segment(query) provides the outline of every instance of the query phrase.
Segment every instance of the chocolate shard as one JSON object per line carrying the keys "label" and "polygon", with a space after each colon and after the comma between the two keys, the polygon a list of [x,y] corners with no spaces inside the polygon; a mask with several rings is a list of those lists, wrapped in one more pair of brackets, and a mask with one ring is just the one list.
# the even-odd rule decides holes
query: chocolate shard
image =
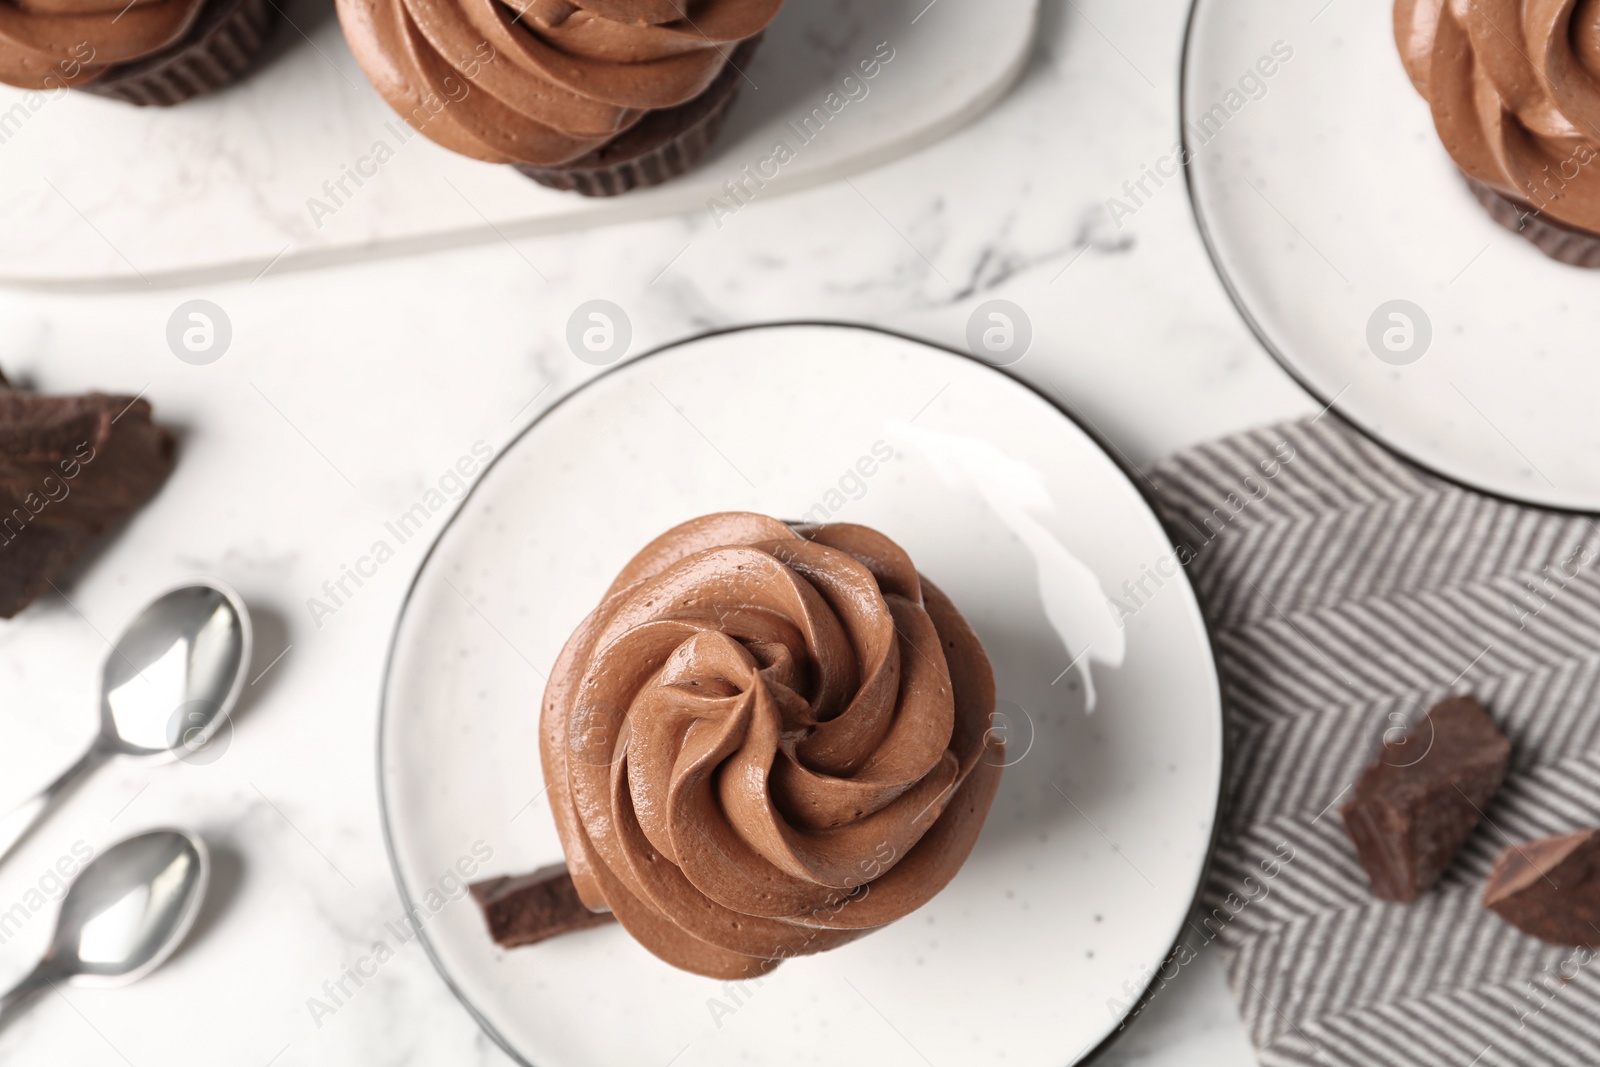
{"label": "chocolate shard", "polygon": [[530,944],[563,934],[613,922],[611,912],[591,912],[583,903],[565,865],[557,864],[521,876],[502,876],[472,884],[469,888],[484,914],[492,939],[502,947],[511,948]]}
{"label": "chocolate shard", "polygon": [[1526,934],[1555,945],[1600,948],[1600,829],[1592,829],[1511,846],[1498,858],[1483,896],[1484,905]]}
{"label": "chocolate shard", "polygon": [[93,394],[63,397],[40,396],[12,388],[0,376],[0,619],[13,617],[60,578],[105,530],[143,505],[159,488],[174,467],[176,446],[173,434],[151,422],[151,405],[139,398]]}
{"label": "chocolate shard", "polygon": [[1506,774],[1512,746],[1476,698],[1451,697],[1437,704],[1401,738],[1386,738],[1377,762],[1365,771],[1342,810],[1345,826],[1370,881],[1373,895],[1387,901],[1410,902],[1433,886],[1474,831]]}

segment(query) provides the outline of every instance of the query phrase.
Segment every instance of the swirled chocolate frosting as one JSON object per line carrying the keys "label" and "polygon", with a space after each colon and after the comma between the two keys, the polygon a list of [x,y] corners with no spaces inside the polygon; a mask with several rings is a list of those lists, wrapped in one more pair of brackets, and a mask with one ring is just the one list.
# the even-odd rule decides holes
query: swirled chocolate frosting
{"label": "swirled chocolate frosting", "polygon": [[704,516],[669,531],[632,559],[564,648],[545,690],[540,750],[553,811],[575,886],[589,909],[610,910],[629,932],[662,960],[698,974],[731,979],[764,973],[784,958],[827,950],[902,917],[932,898],[956,873],[973,847],[998,785],[1005,750],[990,731],[996,693],[990,664],[975,634],[948,598],[921,576],[901,548],[874,529],[844,524],[796,527],[753,513]]}
{"label": "swirled chocolate frosting", "polygon": [[70,0],[0,0],[0,82],[28,89],[53,90],[91,82],[112,65],[149,56],[179,42],[196,21],[205,0]]}
{"label": "swirled chocolate frosting", "polygon": [[682,105],[706,90],[723,70],[734,45],[761,32],[778,12],[779,0],[337,0],[341,22],[358,63],[386,100],[416,129],[443,146],[481,161],[554,166],[582,157],[628,130],[650,111]]}
{"label": "swirled chocolate frosting", "polygon": [[1431,107],[1439,134],[1451,156],[1467,175],[1561,223],[1600,233],[1600,0],[1397,0],[1394,13],[1396,38],[1408,75]]}

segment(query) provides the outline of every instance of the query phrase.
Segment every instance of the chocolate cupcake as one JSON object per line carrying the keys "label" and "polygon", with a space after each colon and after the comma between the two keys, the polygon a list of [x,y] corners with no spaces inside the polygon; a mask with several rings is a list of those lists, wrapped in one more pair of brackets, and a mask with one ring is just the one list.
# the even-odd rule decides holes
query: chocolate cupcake
{"label": "chocolate cupcake", "polygon": [[1415,87],[1430,104],[1440,137],[1480,202],[1499,223],[1526,238],[1552,258],[1575,266],[1600,267],[1600,1],[1499,0],[1495,3],[1448,3],[1444,0],[1397,0],[1394,11],[1395,33],[1404,65]]}
{"label": "chocolate cupcake", "polygon": [[743,70],[783,0],[531,0],[524,4],[494,0],[336,0],[340,19],[357,61],[386,101],[415,129],[446,148],[484,162],[507,163],[541,184],[590,196],[607,196],[662,183],[691,169],[714,140],[745,76]]}
{"label": "chocolate cupcake", "polygon": [[71,0],[0,0],[0,82],[37,91],[79,88],[141,106],[170,106],[233,82],[251,68],[280,13],[270,0]]}
{"label": "chocolate cupcake", "polygon": [[593,912],[609,912],[648,950],[677,968],[729,980],[762,974],[791,956],[815,953],[849,942],[922,906],[947,884],[969,856],[998,788],[1005,750],[991,731],[996,692],[990,663],[977,637],[950,600],[921,575],[901,548],[874,529],[844,524],[794,527],[759,514],[729,513],[694,519],[654,540],[627,565],[557,658],[544,695],[540,739],[545,782],[577,898]]}

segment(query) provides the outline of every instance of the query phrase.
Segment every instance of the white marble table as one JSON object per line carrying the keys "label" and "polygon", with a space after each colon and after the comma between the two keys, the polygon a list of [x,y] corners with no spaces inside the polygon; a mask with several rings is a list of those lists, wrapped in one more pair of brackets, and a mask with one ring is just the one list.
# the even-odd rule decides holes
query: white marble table
{"label": "white marble table", "polygon": [[[219,849],[218,890],[191,943],[153,978],[128,990],[51,993],[0,1034],[0,1062],[101,1065],[505,1064],[411,942],[315,1019],[307,1000],[322,1000],[401,913],[379,833],[373,737],[383,659],[398,605],[425,539],[415,538],[331,614],[314,619],[307,605],[478,441],[498,449],[523,422],[596,371],[566,349],[566,318],[580,302],[604,297],[627,310],[636,351],[715,326],[765,320],[820,318],[868,321],[958,347],[976,304],[1000,296],[1027,309],[1037,339],[1017,371],[1062,393],[1137,465],[1227,431],[1315,410],[1249,337],[1209,269],[1180,184],[1170,181],[1118,229],[1104,202],[1173,145],[1184,0],[1047,0],[1041,45],[1020,86],[991,115],[937,147],[845,183],[753,205],[720,230],[700,216],[207,287],[100,297],[0,293],[0,367],[53,392],[98,387],[146,393],[183,436],[183,460],[164,493],[66,587],[0,631],[1,804],[32,790],[88,742],[104,639],[159,585],[201,571],[236,584],[259,618],[257,672],[224,755],[209,766],[111,767],[89,783],[0,872],[0,916],[22,903],[26,918],[0,933],[0,982],[19,972],[45,939],[53,905],[30,909],[57,858],[166,821],[193,824]],[[1198,1067],[1252,1062],[1217,961],[1204,956],[1146,1012],[1104,1063]],[[188,365],[167,348],[167,319],[182,301],[213,300],[232,322],[231,347],[212,365]]]}

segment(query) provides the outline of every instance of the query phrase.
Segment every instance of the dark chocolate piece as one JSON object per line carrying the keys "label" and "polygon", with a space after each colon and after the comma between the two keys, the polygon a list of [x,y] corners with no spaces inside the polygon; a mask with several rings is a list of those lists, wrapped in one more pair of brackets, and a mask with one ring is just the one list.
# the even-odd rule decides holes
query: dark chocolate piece
{"label": "dark chocolate piece", "polygon": [[1451,697],[1437,704],[1401,738],[1386,738],[1377,762],[1363,774],[1341,814],[1376,898],[1401,902],[1413,901],[1435,883],[1473,832],[1505,776],[1512,746],[1477,700],[1470,697]]}
{"label": "dark chocolate piece", "polygon": [[558,864],[522,876],[503,876],[472,884],[469,890],[482,909],[492,938],[498,944],[506,948],[523,946],[563,934],[613,922],[611,912],[592,913],[582,902],[566,867]]}
{"label": "dark chocolate piece", "polygon": [[151,423],[151,406],[141,399],[97,394],[65,397],[39,396],[11,388],[0,377],[0,618],[11,618],[50,587],[108,528],[143,505],[169,476],[175,461],[175,440],[170,432]]}
{"label": "dark chocolate piece", "polygon": [[1484,905],[1528,935],[1556,945],[1600,948],[1600,828],[1537,840],[1508,848],[1497,860],[1483,896]]}

